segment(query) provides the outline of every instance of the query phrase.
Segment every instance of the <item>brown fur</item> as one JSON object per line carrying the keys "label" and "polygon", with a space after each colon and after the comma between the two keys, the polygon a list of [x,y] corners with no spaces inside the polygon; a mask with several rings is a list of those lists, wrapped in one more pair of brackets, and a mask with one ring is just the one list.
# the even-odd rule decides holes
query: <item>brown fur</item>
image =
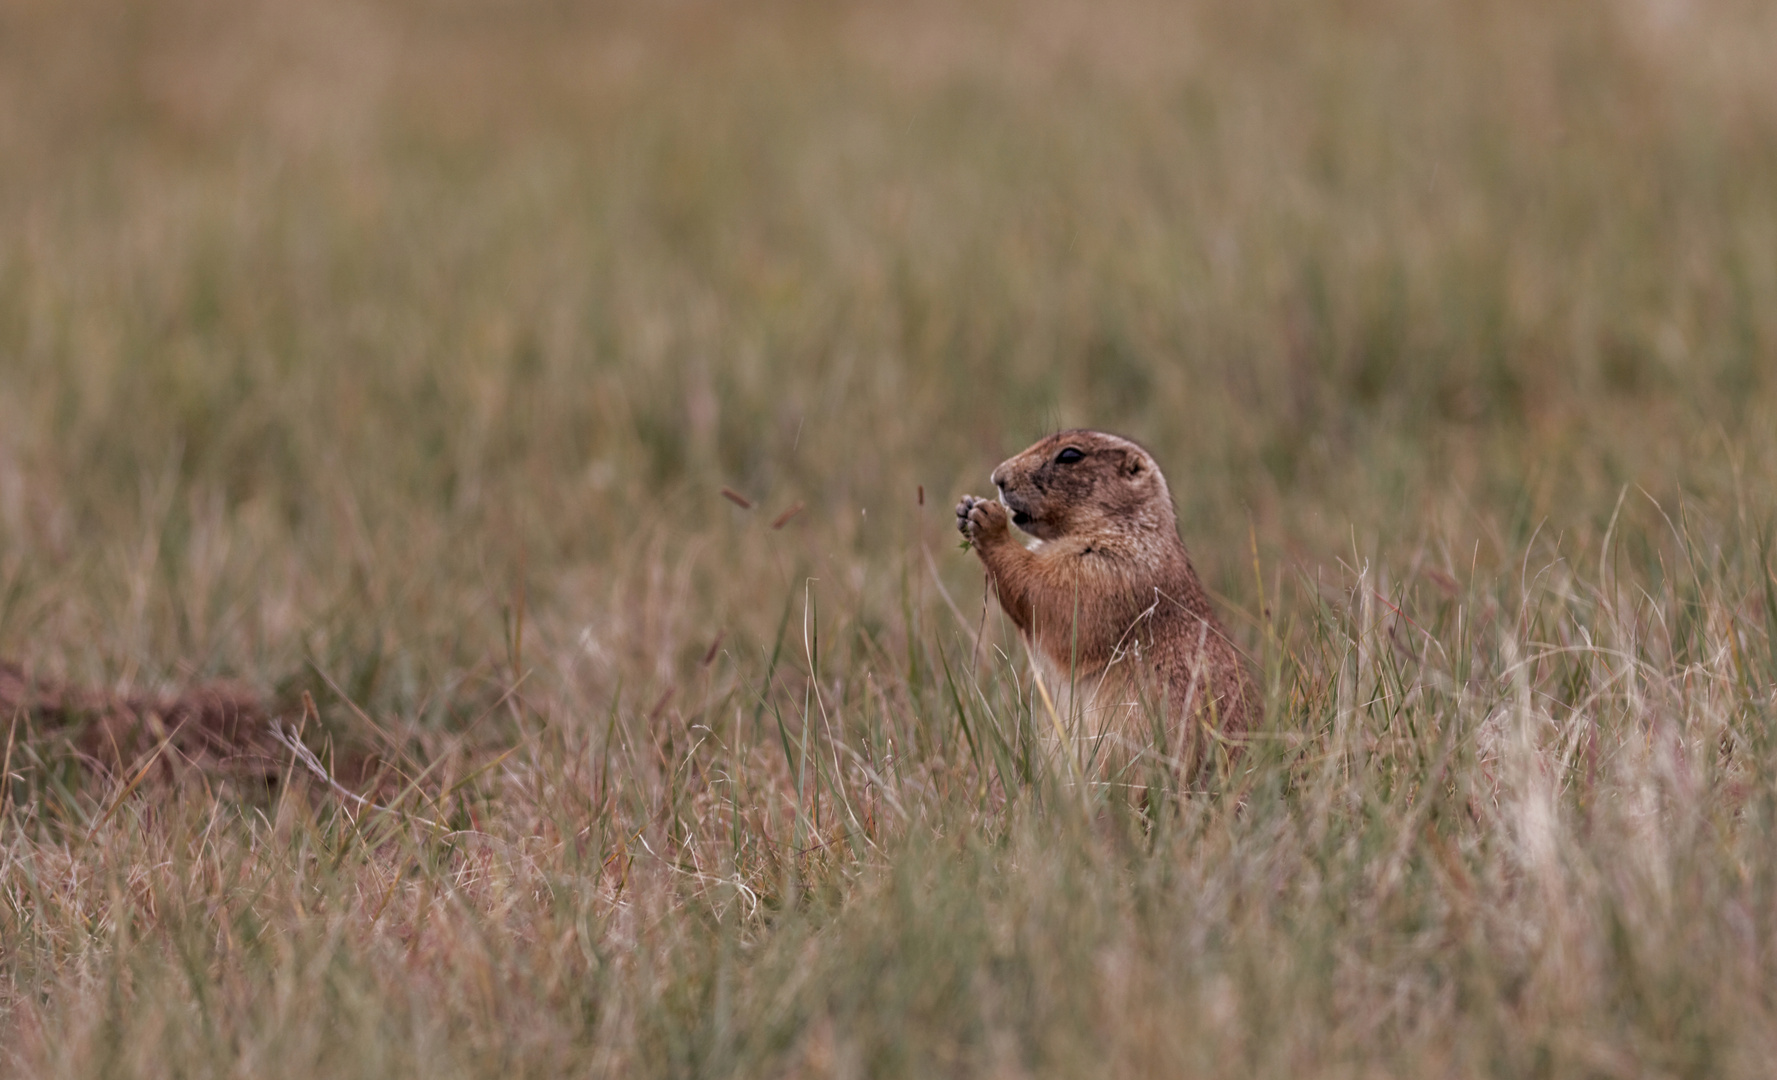
{"label": "brown fur", "polygon": [[[1235,736],[1249,726],[1259,702],[1244,662],[1215,614],[1179,535],[1169,487],[1152,457],[1135,442],[1104,433],[1074,429],[1050,436],[997,466],[990,478],[1001,493],[997,503],[966,495],[956,508],[959,528],[985,564],[991,589],[1034,653],[1051,669],[1044,683],[1059,703],[1068,684],[1080,688],[1073,698],[1091,735],[1109,735],[1122,747],[1147,747],[1155,740],[1149,711],[1164,704],[1166,754],[1192,768],[1200,761],[1208,730]],[[1009,522],[1037,539],[1028,549],[1011,535]],[[1068,450],[1079,452],[1078,461],[1057,460]]]}

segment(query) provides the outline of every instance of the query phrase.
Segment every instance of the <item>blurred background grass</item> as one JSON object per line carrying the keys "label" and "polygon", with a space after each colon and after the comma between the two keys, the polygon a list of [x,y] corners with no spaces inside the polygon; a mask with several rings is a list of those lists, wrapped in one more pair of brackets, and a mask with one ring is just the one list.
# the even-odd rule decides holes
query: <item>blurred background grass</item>
{"label": "blurred background grass", "polygon": [[43,673],[109,686],[231,675],[270,689],[314,688],[332,720],[351,715],[312,675],[324,670],[372,712],[435,733],[486,712],[464,688],[527,669],[553,723],[598,733],[608,709],[642,725],[679,716],[716,640],[748,671],[762,667],[788,605],[801,613],[807,580],[857,642],[840,667],[884,674],[873,643],[893,637],[914,674],[962,631],[932,590],[925,555],[969,622],[980,615],[979,571],[952,552],[949,506],[1003,458],[1055,426],[1094,425],[1140,438],[1168,469],[1187,541],[1246,644],[1263,653],[1261,594],[1293,576],[1342,580],[1369,564],[1499,590],[1567,557],[1600,583],[1599,546],[1614,517],[1620,580],[1686,610],[1737,611],[1743,598],[1673,578],[1687,549],[1747,588],[1768,577],[1757,542],[1777,515],[1777,10],[1754,0],[1440,4],[1377,0],[1330,3],[674,3],[12,0],[0,9],[0,653]]}
{"label": "blurred background grass", "polygon": [[[125,662],[246,672],[290,667],[301,630],[378,626],[442,663],[441,634],[474,656],[500,624],[483,609],[525,558],[537,601],[584,619],[640,551],[695,561],[700,619],[745,622],[762,581],[773,591],[831,561],[866,573],[908,546],[919,484],[941,509],[1010,452],[1055,425],[1096,424],[1148,441],[1171,472],[1189,538],[1223,590],[1247,601],[1249,525],[1266,553],[1324,561],[1362,545],[1418,544],[1430,534],[1500,559],[1535,526],[1600,529],[1622,489],[1767,505],[1777,299],[1777,89],[1765,58],[1773,20],[1762,4],[1486,5],[1005,5],[215,4],[8,4],[5,8],[0,181],[0,525],[15,592],[0,633],[5,652],[95,675]],[[713,496],[725,484],[775,508],[802,499],[811,508],[782,545],[742,537],[755,524]],[[133,582],[147,544],[157,573]]]}

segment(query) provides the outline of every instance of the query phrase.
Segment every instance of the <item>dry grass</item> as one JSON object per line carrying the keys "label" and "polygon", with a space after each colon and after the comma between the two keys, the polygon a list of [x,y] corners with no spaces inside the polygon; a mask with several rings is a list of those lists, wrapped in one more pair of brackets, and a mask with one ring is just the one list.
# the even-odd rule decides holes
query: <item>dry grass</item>
{"label": "dry grass", "polygon": [[[1774,15],[1762,3],[916,4],[35,3],[0,5],[0,655],[94,707],[0,716],[0,1058],[7,1072],[46,1076],[730,1075],[1763,1076],[1773,1055],[1777,922],[1777,579],[1777,82]],[[1167,466],[1192,550],[1264,677],[1268,721],[1216,787],[1137,814],[1112,786],[1081,787],[1043,744],[1022,657],[950,533],[948,504],[1043,428],[1084,422],[1135,435]],[[164,729],[180,687],[246,685],[366,808],[282,752],[275,775],[231,773]],[[123,701],[151,736],[93,751]]]}

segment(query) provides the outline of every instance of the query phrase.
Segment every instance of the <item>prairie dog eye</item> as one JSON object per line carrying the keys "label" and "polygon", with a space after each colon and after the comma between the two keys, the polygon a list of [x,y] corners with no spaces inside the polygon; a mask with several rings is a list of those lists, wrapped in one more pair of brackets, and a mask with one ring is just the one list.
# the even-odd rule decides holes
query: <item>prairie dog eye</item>
{"label": "prairie dog eye", "polygon": [[1083,452],[1074,447],[1067,447],[1060,451],[1054,460],[1059,464],[1072,464],[1083,460],[1084,456]]}

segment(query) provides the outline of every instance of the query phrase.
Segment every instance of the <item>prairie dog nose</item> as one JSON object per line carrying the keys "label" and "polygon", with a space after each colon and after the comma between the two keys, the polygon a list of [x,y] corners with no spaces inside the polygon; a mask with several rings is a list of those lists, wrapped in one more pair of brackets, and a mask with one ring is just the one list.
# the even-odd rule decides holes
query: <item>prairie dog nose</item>
{"label": "prairie dog nose", "polygon": [[990,475],[990,482],[1003,491],[1004,485],[1001,475],[1001,470],[997,468]]}

